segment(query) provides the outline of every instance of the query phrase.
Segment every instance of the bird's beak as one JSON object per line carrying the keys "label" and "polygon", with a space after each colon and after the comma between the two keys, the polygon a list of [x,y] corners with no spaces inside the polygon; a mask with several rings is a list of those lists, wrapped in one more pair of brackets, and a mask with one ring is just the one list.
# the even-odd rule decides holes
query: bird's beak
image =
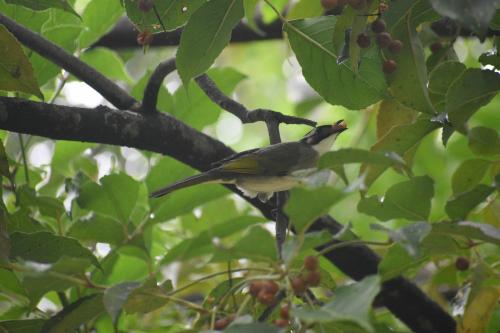
{"label": "bird's beak", "polygon": [[341,121],[338,121],[334,124],[332,126],[332,131],[335,133],[339,133],[347,129],[347,125],[345,121],[343,120],[339,120]]}

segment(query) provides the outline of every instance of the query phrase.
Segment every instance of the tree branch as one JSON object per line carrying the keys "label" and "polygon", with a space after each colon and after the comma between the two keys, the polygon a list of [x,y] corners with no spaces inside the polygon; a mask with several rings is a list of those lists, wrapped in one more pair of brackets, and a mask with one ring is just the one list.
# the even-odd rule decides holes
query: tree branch
{"label": "tree branch", "polygon": [[[168,155],[199,170],[207,170],[215,162],[234,153],[231,149],[220,142],[184,124],[164,113],[144,114],[114,110],[103,106],[92,109],[60,106],[14,98],[0,97],[0,129],[64,140],[92,142],[132,147]],[[455,323],[453,318],[430,299],[417,287],[403,277],[386,281],[379,296],[380,304],[385,306],[415,332],[430,333],[455,333]],[[325,257],[351,278],[359,280],[369,275],[377,273],[379,258],[372,250],[365,246],[355,245],[336,249],[326,253]],[[342,229],[342,225],[329,216],[324,216],[313,223],[309,231],[329,230],[333,235]],[[268,218],[273,218],[273,206],[263,203],[258,200],[245,198]],[[234,187],[229,186],[232,190],[241,195]]]}
{"label": "tree branch", "polygon": [[159,91],[165,77],[175,70],[176,68],[175,58],[171,58],[159,64],[151,76],[144,91],[143,99],[142,103],[141,110],[146,113],[151,113],[156,111],[158,97]]}
{"label": "tree branch", "polygon": [[0,24],[4,25],[20,42],[50,61],[71,73],[88,84],[102,95],[106,99],[116,107],[122,110],[136,110],[139,105],[136,100],[120,87],[96,70],[89,66],[79,59],[70,54],[60,47],[39,35],[26,28],[0,13]]}

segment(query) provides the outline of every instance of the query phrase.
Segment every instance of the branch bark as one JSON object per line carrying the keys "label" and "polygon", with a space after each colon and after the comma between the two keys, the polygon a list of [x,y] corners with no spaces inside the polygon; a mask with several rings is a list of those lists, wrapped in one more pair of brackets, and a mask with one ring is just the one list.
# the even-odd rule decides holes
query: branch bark
{"label": "branch bark", "polygon": [[[132,147],[168,155],[199,170],[207,170],[215,162],[235,152],[220,142],[188,126],[165,113],[144,114],[114,110],[103,106],[91,109],[61,106],[6,97],[0,97],[0,129],[64,140],[93,142]],[[396,316],[415,332],[424,333],[454,333],[456,325],[452,317],[431,300],[418,287],[402,277],[386,281],[378,298],[381,305],[385,306]],[[351,278],[359,280],[369,275],[377,273],[379,258],[372,250],[365,246],[355,245],[336,249],[326,253],[325,257]],[[313,223],[310,231],[327,230],[334,234],[342,230],[342,225],[330,216],[324,216]],[[273,218],[273,206],[263,203],[258,200],[245,198],[268,218]],[[234,192],[239,193],[234,187],[230,187]]]}

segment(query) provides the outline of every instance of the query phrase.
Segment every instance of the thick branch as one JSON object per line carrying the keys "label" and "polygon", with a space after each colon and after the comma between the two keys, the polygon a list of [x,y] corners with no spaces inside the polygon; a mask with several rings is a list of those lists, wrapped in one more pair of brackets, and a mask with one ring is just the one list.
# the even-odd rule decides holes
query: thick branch
{"label": "thick branch", "polygon": [[[234,152],[222,143],[194,129],[163,113],[143,114],[113,110],[106,107],[100,107],[93,109],[66,107],[5,97],[0,97],[0,129],[64,140],[93,142],[132,147],[169,155],[199,170],[208,170],[212,163],[230,155]],[[380,303],[385,306],[415,332],[430,333],[455,333],[455,323],[451,317],[414,285],[404,278],[397,278],[384,283],[379,297]],[[377,273],[379,257],[367,247],[358,245],[335,249],[324,256],[350,277],[359,280],[366,276]],[[342,229],[342,225],[329,216],[316,220],[310,231],[325,230],[335,233]],[[272,218],[272,206],[256,200],[248,200],[268,218]]]}
{"label": "thick branch", "polygon": [[70,54],[60,47],[28,29],[20,25],[6,16],[0,13],[0,24],[2,24],[22,43],[45,58],[74,75],[91,86],[116,107],[123,110],[131,110],[137,107],[138,103],[129,94],[103,75],[77,58]]}

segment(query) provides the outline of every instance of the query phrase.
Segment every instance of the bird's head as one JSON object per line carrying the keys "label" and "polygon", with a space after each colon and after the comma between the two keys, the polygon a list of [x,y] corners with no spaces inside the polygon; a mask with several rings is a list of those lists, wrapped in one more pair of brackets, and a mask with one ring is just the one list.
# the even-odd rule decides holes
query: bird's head
{"label": "bird's head", "polygon": [[339,134],[347,129],[346,121],[340,120],[335,123],[331,125],[325,125],[319,126],[315,128],[305,135],[300,141],[310,145],[321,155],[329,151],[335,140]]}

